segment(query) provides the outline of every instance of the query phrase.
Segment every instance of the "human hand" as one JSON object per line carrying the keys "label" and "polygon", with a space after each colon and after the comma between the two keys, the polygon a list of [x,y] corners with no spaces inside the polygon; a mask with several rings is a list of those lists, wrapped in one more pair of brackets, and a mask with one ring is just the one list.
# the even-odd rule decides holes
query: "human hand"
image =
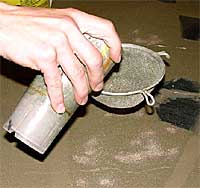
{"label": "human hand", "polygon": [[112,23],[108,20],[91,15],[72,8],[62,9],[54,9],[34,8],[10,6],[0,2],[0,55],[20,65],[41,71],[44,75],[44,79],[47,86],[48,93],[53,109],[59,113],[63,113],[65,109],[62,90],[61,73],[59,72],[58,65],[60,65],[65,74],[68,76],[73,86],[75,98],[78,104],[83,105],[87,102],[89,89],[90,88],[95,91],[100,91],[103,86],[103,73],[102,58],[100,52],[82,35],[85,33],[89,34],[90,36],[103,39],[110,49],[110,57],[115,62],[119,62],[121,57],[121,43],[119,38]]}

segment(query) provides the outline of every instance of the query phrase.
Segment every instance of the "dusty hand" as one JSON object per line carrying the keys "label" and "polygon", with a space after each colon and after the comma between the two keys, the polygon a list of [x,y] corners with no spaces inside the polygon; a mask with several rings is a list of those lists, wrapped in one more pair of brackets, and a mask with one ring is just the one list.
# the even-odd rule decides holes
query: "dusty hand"
{"label": "dusty hand", "polygon": [[[120,53],[121,49],[121,43],[113,25],[110,21],[71,8],[65,9],[46,9],[9,6],[0,2],[0,55],[20,65],[34,69],[39,70],[43,73],[52,106],[55,110],[60,113],[64,112],[64,106],[62,88],[61,75],[57,66],[60,65],[65,73],[71,81],[74,89],[74,95],[77,102],[81,105],[85,104],[87,101],[89,87],[95,91],[101,90],[103,86],[103,72],[102,59],[101,55],[98,51],[83,35],[85,33],[104,40],[110,48],[110,55],[114,62],[119,62],[121,57]],[[87,80],[86,74],[89,76]]]}

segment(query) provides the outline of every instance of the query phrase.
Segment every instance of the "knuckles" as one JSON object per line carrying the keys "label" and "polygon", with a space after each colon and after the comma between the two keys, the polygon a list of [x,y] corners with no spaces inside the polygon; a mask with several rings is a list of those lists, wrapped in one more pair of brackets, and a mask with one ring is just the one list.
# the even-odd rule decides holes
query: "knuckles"
{"label": "knuckles", "polygon": [[62,18],[58,18],[58,21],[57,19],[60,28],[61,28],[67,31],[67,30],[71,30],[72,28],[77,27],[75,21],[73,20],[74,19],[68,16],[63,16]]}
{"label": "knuckles", "polygon": [[56,89],[56,90],[61,88],[62,85],[61,80],[54,78],[56,79],[51,79],[51,80],[47,78],[49,77],[46,78],[47,80],[47,84],[48,88],[53,90]]}
{"label": "knuckles", "polygon": [[88,61],[89,67],[88,67],[91,71],[94,70],[102,70],[103,65],[102,64],[103,59],[101,54],[97,51],[96,53],[92,55],[90,59]]}
{"label": "knuckles", "polygon": [[108,20],[104,20],[104,24],[106,29],[112,32],[115,31],[115,27],[113,23],[111,22],[113,21]]}
{"label": "knuckles", "polygon": [[74,8],[70,7],[65,10],[70,13],[75,13],[80,11]]}
{"label": "knuckles", "polygon": [[53,34],[52,35],[50,40],[52,41],[53,45],[54,45],[61,48],[66,45],[67,41],[67,39],[65,35],[62,31],[58,31]]}
{"label": "knuckles", "polygon": [[38,46],[35,53],[37,60],[37,62],[40,62],[42,64],[48,63],[48,64],[56,61],[56,54],[55,50],[52,46],[41,44],[42,45],[38,45]]}
{"label": "knuckles", "polygon": [[81,68],[77,68],[73,70],[73,72],[72,76],[73,74],[72,78],[71,78],[74,83],[81,82],[86,80],[86,73],[84,67],[79,67]]}
{"label": "knuckles", "polygon": [[77,79],[77,76],[80,80],[80,81],[85,79],[86,74],[84,68],[79,68],[76,73],[75,75]]}

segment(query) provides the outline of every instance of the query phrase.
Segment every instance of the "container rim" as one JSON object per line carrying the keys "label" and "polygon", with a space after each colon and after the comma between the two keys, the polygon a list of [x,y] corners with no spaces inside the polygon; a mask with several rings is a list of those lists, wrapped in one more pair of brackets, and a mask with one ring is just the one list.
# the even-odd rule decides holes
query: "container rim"
{"label": "container rim", "polygon": [[[139,90],[128,92],[111,92],[103,90],[102,90],[100,94],[108,96],[128,96],[138,94],[142,94],[155,87],[163,78],[165,74],[165,68],[163,68],[161,74],[162,75],[155,83],[150,86]],[[169,55],[165,52],[162,51],[162,53],[160,52],[155,52],[145,47],[129,43],[123,43],[122,46],[124,48],[133,48],[141,50],[149,54],[157,60],[155,61],[158,61],[164,65],[164,63],[161,57],[162,55],[166,55],[164,56],[169,57]],[[165,53],[167,54],[164,54]]]}
{"label": "container rim", "polygon": [[129,43],[123,43],[122,46],[124,48],[131,48],[138,49],[144,52],[149,54],[152,57],[159,63],[162,65],[163,62],[163,66],[161,66],[161,73],[160,71],[161,76],[158,80],[148,87],[139,90],[128,92],[113,92],[102,90],[100,94],[100,95],[109,96],[129,96],[133,95],[142,94],[144,98],[146,101],[147,105],[152,106],[155,104],[155,100],[153,96],[150,93],[155,87],[163,78],[165,74],[165,69],[164,62],[161,57],[162,56],[164,56],[169,59],[170,58],[169,54],[164,51],[156,52],[152,51],[152,50],[145,47]]}

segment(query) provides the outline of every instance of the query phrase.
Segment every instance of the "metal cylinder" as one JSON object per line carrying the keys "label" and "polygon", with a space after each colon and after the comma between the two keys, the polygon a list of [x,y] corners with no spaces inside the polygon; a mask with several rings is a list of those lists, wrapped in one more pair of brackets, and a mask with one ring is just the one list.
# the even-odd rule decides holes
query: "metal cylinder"
{"label": "metal cylinder", "polygon": [[[16,108],[12,114],[4,125],[3,128],[10,133],[15,131],[15,137],[17,138],[33,149],[42,154],[44,153],[64,126],[74,113],[78,107],[78,105],[75,100],[74,97],[72,85],[70,81],[64,73],[62,76],[63,88],[64,100],[66,111],[64,114],[58,114],[52,109],[43,78],[41,75],[37,75],[31,84],[18,104]],[[107,74],[114,64],[109,57],[109,49],[103,40],[98,39],[90,37],[88,34],[84,36],[99,50],[102,55],[103,59],[103,66],[105,75]]]}

